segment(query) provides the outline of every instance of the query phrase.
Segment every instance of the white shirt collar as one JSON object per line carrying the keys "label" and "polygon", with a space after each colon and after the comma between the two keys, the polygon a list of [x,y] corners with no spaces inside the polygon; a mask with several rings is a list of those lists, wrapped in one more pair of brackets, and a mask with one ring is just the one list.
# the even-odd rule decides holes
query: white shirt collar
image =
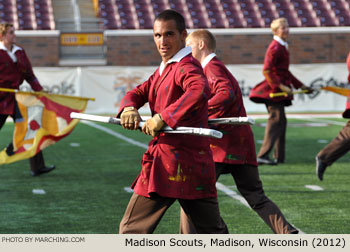
{"label": "white shirt collar", "polygon": [[275,35],[273,37],[274,41],[275,40],[280,44],[283,46],[285,46],[288,50],[288,43],[280,38],[279,36]]}
{"label": "white shirt collar", "polygon": [[13,61],[13,62],[17,62],[17,58],[15,54],[18,50],[22,50],[23,49],[17,46],[18,45],[13,44],[12,49],[12,51],[9,51],[4,45],[2,41],[0,41],[0,48],[1,50],[5,50]]}
{"label": "white shirt collar", "polygon": [[212,54],[207,55],[201,64],[203,69],[204,69],[205,66],[215,57],[216,57],[216,54],[214,53],[210,53]]}
{"label": "white shirt collar", "polygon": [[159,69],[159,74],[162,75],[162,73],[164,70],[167,64],[174,62],[180,62],[182,58],[183,58],[192,52],[191,47],[185,47],[180,50],[170,59],[164,64],[164,62],[161,62]]}

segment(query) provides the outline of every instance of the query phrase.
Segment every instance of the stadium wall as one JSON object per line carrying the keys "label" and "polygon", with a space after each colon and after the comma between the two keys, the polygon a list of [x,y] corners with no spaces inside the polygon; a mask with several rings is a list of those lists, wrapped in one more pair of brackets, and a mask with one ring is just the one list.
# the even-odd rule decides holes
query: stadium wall
{"label": "stadium wall", "polygon": [[[334,63],[344,63],[347,55],[350,49],[350,27],[320,27],[316,28],[290,28],[289,46],[291,54],[291,64]],[[104,34],[106,49],[106,61],[108,66],[157,66],[160,62],[160,57],[154,45],[152,34],[152,30],[106,30]],[[267,47],[271,41],[272,37],[271,30],[266,28],[251,28],[249,29],[211,29],[217,39],[217,53],[219,57],[226,64],[263,64],[264,56]],[[60,31],[16,31],[17,43],[25,48],[27,53],[31,60],[33,66],[59,66],[60,58]]]}
{"label": "stadium wall", "polygon": [[33,66],[59,66],[60,48],[60,40],[59,42],[60,32],[58,31],[16,31],[16,41],[18,45],[24,48]]}
{"label": "stadium wall", "polygon": [[[152,75],[158,66],[94,66],[92,67],[35,67],[34,71],[44,89],[50,93],[54,93],[95,98],[95,102],[89,102],[86,112],[97,114],[117,114],[121,100],[127,92],[148,79]],[[290,70],[306,85],[317,89],[326,86],[346,87],[348,71],[346,65],[342,63],[334,63],[332,64],[299,64],[290,66]],[[311,95],[299,94],[295,95],[293,105],[287,108],[286,112],[341,112],[345,109],[346,97],[331,92],[319,91]],[[266,108],[264,104],[256,104],[249,100],[249,95],[251,88],[264,79],[261,69],[264,65],[252,64],[241,64],[239,65],[227,65],[228,69],[234,74],[241,88],[245,107],[248,113],[262,112],[266,114]],[[30,86],[26,84],[21,86],[21,89],[26,91],[30,90]],[[139,111],[149,114],[149,108],[147,106]]]}
{"label": "stadium wall", "polygon": [[[319,27],[317,28],[290,28],[289,47],[291,53],[290,58],[292,64],[331,63],[345,63],[347,54],[350,49],[350,27]],[[272,39],[272,34],[270,29],[264,28],[251,28],[249,29],[211,29],[210,31],[215,34],[217,41],[217,56],[226,64],[263,64],[265,52]],[[105,34],[107,49],[107,64],[118,66],[138,66],[159,65],[160,61],[159,55],[154,45],[151,30],[106,30]]]}

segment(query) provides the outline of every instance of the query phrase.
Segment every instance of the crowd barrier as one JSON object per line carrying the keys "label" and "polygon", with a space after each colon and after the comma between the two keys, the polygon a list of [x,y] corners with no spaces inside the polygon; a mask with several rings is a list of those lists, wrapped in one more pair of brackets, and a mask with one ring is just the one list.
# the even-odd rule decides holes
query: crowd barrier
{"label": "crowd barrier", "polygon": [[[145,81],[156,69],[156,67],[134,67],[102,66],[100,67],[35,67],[34,71],[40,82],[48,92],[88,97],[93,97],[97,100],[89,102],[86,112],[96,114],[116,114],[118,110],[121,100],[125,93]],[[346,64],[336,63],[330,64],[305,64],[291,65],[290,70],[294,75],[306,85],[311,87],[330,86],[347,87],[347,79],[348,73]],[[346,97],[325,91],[320,91],[310,95],[300,94],[295,95],[293,105],[287,108],[287,112],[339,112],[343,111],[345,107]],[[251,88],[264,79],[262,72],[263,65],[248,65],[227,65],[228,68],[236,78],[241,88],[247,113],[266,112],[266,107],[262,104],[256,104],[249,100],[248,96]],[[141,109],[142,114],[149,112],[147,105]],[[28,90],[30,85],[26,84],[21,86],[23,90]]]}

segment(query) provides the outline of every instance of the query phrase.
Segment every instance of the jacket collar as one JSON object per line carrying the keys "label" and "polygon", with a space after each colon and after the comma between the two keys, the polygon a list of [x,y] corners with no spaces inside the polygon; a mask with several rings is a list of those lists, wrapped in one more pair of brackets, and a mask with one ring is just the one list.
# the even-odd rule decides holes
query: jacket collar
{"label": "jacket collar", "polygon": [[277,41],[277,42],[283,46],[287,47],[285,48],[288,49],[288,43],[287,42],[283,40],[279,37],[275,35],[274,35],[273,39]]}
{"label": "jacket collar", "polygon": [[3,50],[7,52],[10,57],[13,61],[13,62],[17,62],[17,58],[15,54],[18,51],[23,49],[17,46],[18,45],[13,44],[12,49],[10,52],[4,45],[2,41],[0,41],[0,50]]}
{"label": "jacket collar", "polygon": [[204,69],[205,66],[215,57],[216,57],[216,54],[214,53],[212,53],[206,56],[206,57],[201,64],[203,69]]}
{"label": "jacket collar", "polygon": [[161,62],[159,69],[159,74],[162,75],[162,73],[167,65],[174,62],[179,62],[186,56],[192,52],[191,47],[185,47],[180,50],[170,59],[164,64],[164,62]]}

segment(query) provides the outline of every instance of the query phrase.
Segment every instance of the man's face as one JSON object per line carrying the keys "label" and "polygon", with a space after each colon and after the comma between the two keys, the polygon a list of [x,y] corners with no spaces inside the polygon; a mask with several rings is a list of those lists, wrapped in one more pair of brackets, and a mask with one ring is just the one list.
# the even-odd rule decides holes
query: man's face
{"label": "man's face", "polygon": [[158,51],[162,57],[162,61],[165,63],[175,55],[178,51],[184,47],[187,34],[186,29],[180,34],[176,27],[176,22],[173,20],[156,20],[153,27],[154,36],[154,40]]}
{"label": "man's face", "polygon": [[276,31],[274,35],[276,35],[282,39],[285,40],[287,40],[289,33],[289,29],[288,25],[282,24],[281,24]]}
{"label": "man's face", "polygon": [[16,42],[15,41],[16,37],[14,27],[9,27],[6,33],[2,36],[2,40],[4,43],[12,45],[12,44]]}
{"label": "man's face", "polygon": [[199,43],[198,39],[194,38],[190,35],[186,40],[186,46],[190,46],[192,49],[192,56],[195,58],[200,61],[200,54]]}

